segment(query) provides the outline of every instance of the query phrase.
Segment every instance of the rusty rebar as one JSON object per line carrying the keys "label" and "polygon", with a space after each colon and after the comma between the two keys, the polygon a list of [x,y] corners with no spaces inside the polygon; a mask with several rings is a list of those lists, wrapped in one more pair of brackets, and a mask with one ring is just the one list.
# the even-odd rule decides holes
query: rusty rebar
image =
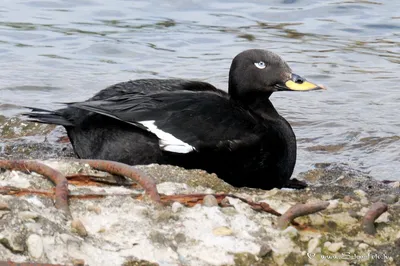
{"label": "rusty rebar", "polygon": [[329,206],[330,203],[326,201],[322,201],[320,202],[301,204],[297,204],[289,208],[283,215],[278,218],[277,225],[280,229],[282,229],[286,228],[289,224],[293,222],[294,219],[298,217],[315,213],[325,209]]}
{"label": "rusty rebar", "polygon": [[135,181],[141,185],[145,191],[148,196],[154,201],[159,203],[161,202],[159,193],[158,193],[155,180],[151,177],[145,174],[141,171],[129,165],[118,162],[111,161],[105,160],[99,160],[83,159],[79,162],[90,164],[89,165],[93,168],[103,171],[127,177]]}
{"label": "rusty rebar", "polygon": [[368,234],[373,235],[377,233],[376,228],[374,224],[374,221],[382,214],[388,210],[388,206],[386,203],[382,202],[375,202],[370,208],[365,215],[362,220],[362,226],[365,233]]}
{"label": "rusty rebar", "polygon": [[55,196],[54,194],[55,202],[55,207],[63,211],[66,215],[70,216],[71,214],[69,209],[68,200],[68,182],[64,175],[58,171],[44,164],[35,161],[25,160],[0,160],[0,168],[11,170],[15,170],[28,173],[31,172],[35,172],[46,177],[55,184]]}

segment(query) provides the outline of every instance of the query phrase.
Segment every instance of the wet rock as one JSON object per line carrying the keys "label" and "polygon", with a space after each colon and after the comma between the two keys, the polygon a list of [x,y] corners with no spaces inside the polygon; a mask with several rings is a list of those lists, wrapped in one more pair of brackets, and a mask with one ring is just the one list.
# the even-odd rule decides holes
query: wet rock
{"label": "wet rock", "polygon": [[84,237],[88,236],[87,230],[86,229],[82,222],[78,219],[74,219],[71,223],[71,227],[74,232],[76,232],[79,236]]}
{"label": "wet rock", "polygon": [[203,202],[203,206],[210,207],[218,206],[218,202],[216,198],[214,197],[216,196],[210,195],[206,195],[204,198]]}
{"label": "wet rock", "polygon": [[214,235],[219,236],[228,236],[233,234],[233,232],[230,228],[223,226],[222,227],[218,227],[213,229],[213,231],[212,231]]}
{"label": "wet rock", "polygon": [[39,236],[35,234],[31,234],[27,239],[26,242],[27,248],[30,256],[35,259],[39,259],[43,254],[43,245],[42,238]]}

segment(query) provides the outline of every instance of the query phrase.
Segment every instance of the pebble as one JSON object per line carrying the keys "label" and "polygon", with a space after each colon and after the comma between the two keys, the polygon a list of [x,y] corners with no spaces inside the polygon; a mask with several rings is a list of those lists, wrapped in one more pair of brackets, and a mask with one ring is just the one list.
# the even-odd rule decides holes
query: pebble
{"label": "pebble", "polygon": [[308,243],[308,250],[307,248],[308,253],[313,253],[318,246],[319,244],[319,238],[312,238]]}
{"label": "pebble", "polygon": [[88,205],[88,210],[96,213],[97,214],[101,214],[101,208],[98,206],[94,205],[90,205],[89,207]]}
{"label": "pebble", "polygon": [[183,205],[182,204],[178,202],[174,202],[171,207],[172,208],[172,212],[176,213],[182,210],[183,209]]}
{"label": "pebble", "polygon": [[85,261],[82,259],[72,259],[72,264],[75,266],[83,266],[85,265]]}
{"label": "pebble", "polygon": [[39,259],[43,254],[43,243],[42,239],[39,235],[33,234],[32,234],[27,238],[26,243],[28,250],[30,256],[36,259]]}
{"label": "pebble", "polygon": [[367,193],[365,191],[358,189],[359,190],[354,190],[354,192],[357,196],[365,198]]}
{"label": "pebble", "polygon": [[214,197],[216,196],[210,195],[206,195],[203,200],[203,206],[210,207],[218,206],[218,202],[216,198]]}
{"label": "pebble", "polygon": [[352,201],[352,198],[348,195],[347,195],[343,197],[343,201],[346,203],[348,203]]}
{"label": "pebble", "polygon": [[39,217],[39,214],[34,212],[27,211],[23,211],[18,214],[18,215],[22,220],[26,220],[35,219]]}
{"label": "pebble", "polygon": [[358,218],[361,216],[354,210],[348,210],[348,213],[350,217],[354,218]]}
{"label": "pebble", "polygon": [[87,231],[82,222],[78,219],[74,219],[71,224],[72,229],[80,236],[82,237],[86,237],[88,235]]}
{"label": "pebble", "polygon": [[223,226],[222,227],[218,227],[213,229],[213,234],[217,236],[228,236],[233,234],[233,232],[230,228]]}
{"label": "pebble", "polygon": [[282,234],[289,236],[290,238],[294,238],[298,236],[298,231],[295,227],[291,226],[287,227],[284,231],[283,229]]}
{"label": "pebble", "polygon": [[334,209],[338,207],[339,200],[335,199],[336,200],[331,200],[330,199],[329,204],[327,208],[328,209]]}
{"label": "pebble", "polygon": [[398,197],[397,195],[389,194],[390,195],[386,195],[382,200],[384,200],[382,201],[388,204],[393,204],[397,202],[398,201]]}
{"label": "pebble", "polygon": [[336,243],[332,243],[327,247],[328,251],[332,252],[334,253],[338,251],[343,247],[343,243],[342,242],[338,242]]}
{"label": "pebble", "polygon": [[0,201],[0,210],[10,210],[8,203],[3,201]]}
{"label": "pebble", "polygon": [[369,247],[368,244],[362,243],[361,242],[358,246],[358,248],[364,250],[362,249],[367,249]]}
{"label": "pebble", "polygon": [[228,198],[225,198],[221,200],[221,205],[225,206],[230,205],[230,202]]}
{"label": "pebble", "polygon": [[272,250],[270,246],[267,244],[263,244],[260,246],[260,250],[258,254],[259,257],[264,257],[270,254]]}
{"label": "pebble", "polygon": [[369,203],[369,202],[367,198],[361,198],[360,203],[364,205],[370,204]]}
{"label": "pebble", "polygon": [[324,218],[321,215],[317,214],[313,214],[309,215],[309,217],[311,224],[316,225],[323,225],[325,222]]}

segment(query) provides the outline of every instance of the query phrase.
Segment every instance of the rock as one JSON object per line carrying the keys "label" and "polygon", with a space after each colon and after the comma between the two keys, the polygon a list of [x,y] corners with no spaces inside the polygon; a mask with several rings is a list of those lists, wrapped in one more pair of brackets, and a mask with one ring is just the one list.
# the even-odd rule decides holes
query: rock
{"label": "rock", "polygon": [[172,208],[172,212],[176,213],[182,210],[184,206],[180,203],[178,202],[174,202],[171,207]]}
{"label": "rock", "polygon": [[298,236],[298,231],[295,227],[291,226],[287,227],[284,231],[283,229],[282,234],[287,236],[291,238],[294,238]]}
{"label": "rock", "polygon": [[343,242],[338,242],[336,243],[331,243],[327,248],[327,250],[334,253],[339,251],[344,245],[343,246]]}
{"label": "rock", "polygon": [[272,251],[271,247],[267,244],[262,244],[260,247],[260,249],[258,255],[260,257],[265,257],[271,253]]}
{"label": "rock", "polygon": [[210,195],[206,195],[204,198],[203,202],[203,206],[210,207],[218,206],[218,202],[216,198],[214,197],[216,196]]}
{"label": "rock", "polygon": [[359,249],[364,250],[368,248],[370,246],[368,244],[364,243],[360,243],[358,246]]}
{"label": "rock", "polygon": [[3,201],[0,201],[0,211],[5,211],[10,210],[8,203]]}
{"label": "rock", "polygon": [[330,246],[332,243],[328,241],[324,243],[323,247],[326,248],[330,247]]}
{"label": "rock", "polygon": [[230,205],[230,202],[228,198],[225,198],[221,200],[221,205],[224,206]]}
{"label": "rock", "polygon": [[347,195],[343,197],[343,201],[346,203],[350,203],[352,200],[352,198],[348,195]]}
{"label": "rock", "polygon": [[365,198],[367,194],[366,193],[365,191],[358,189],[353,191],[355,192],[354,193],[358,196],[362,198]]}
{"label": "rock", "polygon": [[[210,208],[198,204],[193,207],[175,203],[170,206],[156,206],[147,200],[132,195],[132,188],[120,186],[70,186],[71,195],[83,195],[104,193],[109,196],[92,199],[81,197],[70,200],[70,207],[74,217],[81,219],[85,229],[80,235],[90,235],[84,238],[70,231],[77,231],[54,206],[54,200],[43,195],[0,196],[0,200],[7,202],[12,211],[0,211],[6,213],[0,221],[1,242],[0,257],[20,262],[39,261],[44,264],[77,265],[143,265],[147,262],[162,265],[252,265],[347,265],[354,262],[321,259],[321,255],[337,256],[346,252],[360,255],[378,253],[385,254],[393,259],[390,265],[400,265],[400,236],[397,222],[400,218],[400,202],[390,205],[385,224],[377,223],[377,236],[366,236],[361,227],[361,218],[369,209],[370,205],[362,205],[358,202],[367,195],[361,192],[362,197],[354,195],[353,191],[360,188],[368,192],[368,200],[374,197],[382,199],[390,195],[397,195],[398,191],[383,183],[375,185],[373,179],[361,178],[359,174],[350,176],[342,171],[331,173],[327,167],[320,172],[319,184],[300,191],[281,189],[266,191],[259,189],[235,188],[224,185],[214,176],[198,170],[186,170],[171,166],[136,166],[148,175],[154,176],[158,187],[167,195],[186,194],[185,198],[189,199],[191,194],[211,194],[215,191],[221,191],[258,202],[268,203],[275,210],[282,213],[294,204],[329,199],[332,207],[338,203],[336,208],[318,213],[296,218],[302,229],[298,231],[293,225],[283,231],[276,229],[277,216],[255,210],[248,204],[234,197],[228,197],[232,207]],[[34,189],[52,191],[53,187],[49,181],[37,174],[26,174],[18,172],[18,178],[23,179]],[[55,168],[62,164],[62,168],[75,173],[81,169],[83,174],[96,174],[95,170],[77,165],[71,171],[70,162],[52,160],[49,164]],[[41,252],[31,252],[33,239],[38,237],[43,241],[43,253],[39,259],[33,258]],[[0,181],[7,185],[18,185],[10,171],[0,172]],[[343,174],[345,183],[338,185],[333,182]],[[315,254],[314,259],[307,256],[308,250]],[[211,191],[208,180],[215,180]],[[351,217],[349,212],[354,212],[357,219]],[[190,177],[192,186],[185,182]],[[377,260],[372,263],[383,263]]]}
{"label": "rock", "polygon": [[88,210],[97,213],[95,214],[100,214],[101,212],[101,208],[99,206],[91,205],[88,207]]}
{"label": "rock", "polygon": [[33,220],[39,217],[39,214],[35,212],[28,211],[24,211],[22,212],[21,212],[17,215],[23,220],[31,220],[31,219]]}
{"label": "rock", "polygon": [[339,200],[335,199],[336,200],[330,200],[329,203],[329,207],[328,205],[327,209],[334,209],[338,207]]}
{"label": "rock", "polygon": [[213,234],[217,236],[228,236],[233,234],[233,232],[230,228],[223,226],[222,227],[218,227],[213,229]]}
{"label": "rock", "polygon": [[43,254],[43,243],[42,239],[39,235],[33,234],[32,234],[27,238],[26,243],[28,250],[30,256],[35,259],[39,259]]}
{"label": "rock", "polygon": [[72,264],[75,266],[83,266],[85,265],[85,261],[82,259],[72,259]]}
{"label": "rock", "polygon": [[366,198],[361,198],[360,203],[364,205],[368,205],[369,203],[368,199]]}
{"label": "rock", "polygon": [[87,231],[82,222],[78,219],[74,219],[71,224],[72,229],[80,236],[82,237],[86,237],[88,235]]}
{"label": "rock", "polygon": [[25,251],[24,246],[24,235],[20,234],[20,232],[15,232],[15,233],[7,231],[5,232],[3,231],[2,233],[7,233],[5,234],[0,234],[0,243],[9,250],[14,253],[21,253]]}
{"label": "rock", "polygon": [[384,202],[388,204],[393,204],[397,202],[398,200],[398,196],[393,194],[389,194],[389,195],[384,196],[382,200]]}
{"label": "rock", "polygon": [[307,249],[308,253],[313,253],[318,246],[319,244],[320,239],[318,238],[312,238],[308,243]]}
{"label": "rock", "polygon": [[185,243],[186,241],[186,237],[183,233],[180,233],[176,234],[174,238],[175,242],[179,245],[181,243]]}

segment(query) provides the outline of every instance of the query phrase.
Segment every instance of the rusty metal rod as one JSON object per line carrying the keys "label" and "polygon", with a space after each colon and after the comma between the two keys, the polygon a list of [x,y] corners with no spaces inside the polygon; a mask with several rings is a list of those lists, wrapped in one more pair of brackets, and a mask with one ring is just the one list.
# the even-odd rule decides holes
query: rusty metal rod
{"label": "rusty metal rod", "polygon": [[160,203],[161,202],[159,193],[158,193],[155,180],[151,177],[145,174],[141,171],[129,165],[117,162],[105,160],[99,160],[81,159],[80,162],[89,164],[92,168],[118,175],[125,176],[135,181],[140,184],[153,201]]}
{"label": "rusty metal rod", "polygon": [[362,220],[362,226],[365,233],[368,234],[373,235],[377,233],[376,228],[374,224],[374,221],[382,214],[388,210],[388,206],[386,203],[380,202],[375,202],[370,208],[365,215]]}
{"label": "rusty metal rod", "polygon": [[70,216],[71,215],[68,203],[68,182],[64,175],[58,171],[44,164],[35,161],[25,160],[0,160],[0,168],[11,170],[15,170],[28,173],[31,172],[35,172],[46,177],[55,184],[55,207],[63,211],[66,215]]}

